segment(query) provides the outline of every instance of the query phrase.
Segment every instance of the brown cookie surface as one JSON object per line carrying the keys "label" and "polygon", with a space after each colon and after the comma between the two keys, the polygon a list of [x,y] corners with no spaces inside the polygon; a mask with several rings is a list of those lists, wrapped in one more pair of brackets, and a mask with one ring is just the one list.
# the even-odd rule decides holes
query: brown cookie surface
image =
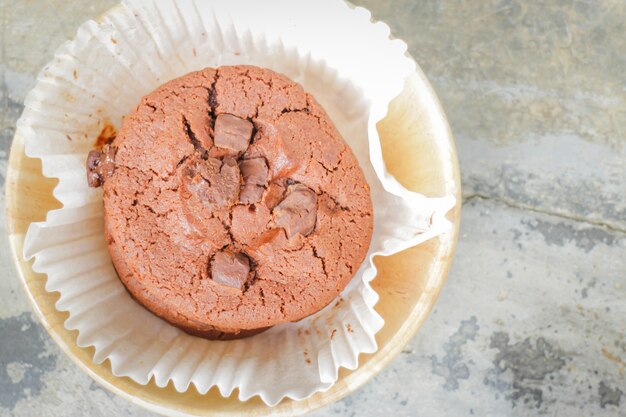
{"label": "brown cookie surface", "polygon": [[121,280],[136,300],[157,315],[188,332],[208,338],[232,338],[253,334],[280,323],[300,320],[331,303],[356,272],[368,251],[374,223],[369,189],[357,160],[320,105],[296,83],[270,70],[246,65],[198,71],[168,82],[141,100],[141,104],[125,118],[117,138],[101,153],[91,152],[87,162],[88,180],[91,186],[104,186],[105,232],[112,259]]}

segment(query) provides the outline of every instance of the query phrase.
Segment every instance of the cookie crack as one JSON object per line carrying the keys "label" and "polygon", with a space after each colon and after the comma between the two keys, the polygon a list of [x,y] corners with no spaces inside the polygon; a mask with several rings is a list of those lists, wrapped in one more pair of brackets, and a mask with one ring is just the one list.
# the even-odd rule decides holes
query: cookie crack
{"label": "cookie crack", "polygon": [[337,200],[337,199],[330,194],[322,190],[318,194],[318,196],[322,196],[322,195],[327,197],[332,201],[334,205],[342,211],[350,213],[352,212],[351,208],[346,206],[341,205]]}
{"label": "cookie crack", "polygon": [[285,298],[280,297],[281,302],[280,303],[279,307],[281,315],[283,319],[286,319],[286,310],[285,312],[286,305],[286,301],[283,299]]}
{"label": "cookie crack", "polygon": [[[225,230],[229,237],[229,242],[223,246],[220,250],[224,249],[233,243],[238,243],[235,239],[232,232],[231,228],[231,224],[228,224],[228,223],[218,217],[214,215],[213,218],[217,218],[222,224]],[[232,214],[230,214],[231,218],[231,222],[232,224]]]}
{"label": "cookie crack", "polygon": [[[200,144],[199,140],[197,138],[196,134],[194,133],[188,120],[184,114],[182,114],[182,120],[185,134],[188,138],[189,142],[194,146],[195,151],[200,153],[201,158],[206,160],[208,157],[208,150],[204,149]],[[177,168],[182,163],[178,163]],[[188,157],[184,157],[183,160],[187,158]]]}
{"label": "cookie crack", "polygon": [[329,275],[327,271],[326,262],[325,258],[321,256],[318,254],[317,249],[315,245],[311,245],[312,250],[313,254],[314,257],[320,260],[322,264],[322,268],[324,272],[324,275],[328,278]]}
{"label": "cookie crack", "polygon": [[214,77],[210,87],[207,89],[209,98],[208,97],[208,102],[210,111],[209,113],[212,117],[213,121],[216,114],[216,109],[219,104],[217,100],[217,96],[216,85],[220,77],[220,71],[218,68]]}
{"label": "cookie crack", "polygon": [[261,303],[264,308],[266,306],[266,302],[265,295],[263,288],[260,288],[259,291]]}
{"label": "cookie crack", "polygon": [[188,160],[191,155],[186,155],[178,162],[173,172],[168,175],[168,178],[174,175],[184,163]]}

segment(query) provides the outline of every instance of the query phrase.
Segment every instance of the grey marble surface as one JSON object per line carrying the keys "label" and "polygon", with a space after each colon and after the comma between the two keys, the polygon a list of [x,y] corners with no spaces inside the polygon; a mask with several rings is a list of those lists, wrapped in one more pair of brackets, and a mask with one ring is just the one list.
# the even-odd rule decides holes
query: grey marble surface
{"label": "grey marble surface", "polygon": [[[386,370],[348,398],[310,415],[315,416],[626,416],[626,3],[622,0],[482,0],[391,0],[360,0],[352,2],[369,8],[377,19],[388,22],[396,36],[404,39],[436,89],[444,105],[457,140],[464,190],[464,201],[460,243],[450,276],[435,309],[420,332]],[[97,386],[61,353],[35,320],[20,286],[8,252],[5,219],[1,217],[0,255],[0,416],[152,416]],[[18,1],[0,0],[0,203],[4,194],[4,179],[9,148],[25,94],[32,87],[37,71],[49,60],[55,48],[74,33],[80,23],[113,5],[114,0]]]}

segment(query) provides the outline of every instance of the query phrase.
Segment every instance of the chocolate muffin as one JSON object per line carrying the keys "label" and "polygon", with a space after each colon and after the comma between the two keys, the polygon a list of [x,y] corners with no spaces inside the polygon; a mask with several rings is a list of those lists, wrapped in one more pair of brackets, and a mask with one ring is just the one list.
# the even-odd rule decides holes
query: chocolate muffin
{"label": "chocolate muffin", "polygon": [[112,260],[123,284],[135,299],[153,313],[191,334],[213,339],[226,339],[250,335],[280,323],[297,321],[318,311],[332,301],[352,278],[367,254],[372,234],[373,214],[369,188],[357,160],[319,104],[296,83],[270,70],[249,66],[207,68],[168,82],[142,99],[138,107],[124,119],[120,132],[109,145],[88,155],[87,170],[89,186],[103,186],[105,233]]}

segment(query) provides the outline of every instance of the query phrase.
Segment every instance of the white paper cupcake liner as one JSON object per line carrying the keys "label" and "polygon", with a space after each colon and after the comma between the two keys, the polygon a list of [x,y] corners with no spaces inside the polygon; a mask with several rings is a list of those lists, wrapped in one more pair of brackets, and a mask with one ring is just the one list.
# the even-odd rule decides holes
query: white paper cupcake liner
{"label": "white paper cupcake liner", "polygon": [[[368,283],[377,276],[372,257],[396,253],[446,231],[451,226],[444,216],[455,203],[454,197],[428,198],[406,190],[385,170],[376,124],[385,116],[389,102],[402,91],[406,77],[416,69],[402,41],[390,39],[387,25],[372,22],[368,10],[351,7],[339,0],[204,1],[200,0],[128,0],[99,19],[82,24],[74,40],[63,45],[42,72],[26,100],[24,113],[18,124],[19,134],[25,138],[26,155],[42,159],[43,175],[60,179],[53,193],[64,207],[49,213],[45,222],[31,224],[26,237],[24,257],[35,257],[34,271],[47,274],[46,290],[60,292],[57,309],[69,312],[66,328],[78,331],[78,346],[95,348],[94,362],[100,363],[109,358],[113,373],[146,385],[152,377],[161,388],[171,382],[182,393],[193,383],[201,394],[215,386],[226,397],[237,387],[241,401],[256,395],[271,406],[287,397],[298,400],[330,387],[337,380],[339,368],[356,369],[360,353],[376,352],[375,335],[384,322],[373,308],[379,298]],[[357,156],[371,187],[374,210],[374,233],[368,257],[340,297],[320,312],[299,322],[284,324],[247,339],[224,342],[195,338],[159,319],[132,300],[117,277],[103,237],[102,191],[88,188],[85,177],[85,157],[105,124],[119,128],[123,116],[134,108],[141,97],[168,80],[201,68],[248,63],[273,69],[297,81],[321,103]]]}

